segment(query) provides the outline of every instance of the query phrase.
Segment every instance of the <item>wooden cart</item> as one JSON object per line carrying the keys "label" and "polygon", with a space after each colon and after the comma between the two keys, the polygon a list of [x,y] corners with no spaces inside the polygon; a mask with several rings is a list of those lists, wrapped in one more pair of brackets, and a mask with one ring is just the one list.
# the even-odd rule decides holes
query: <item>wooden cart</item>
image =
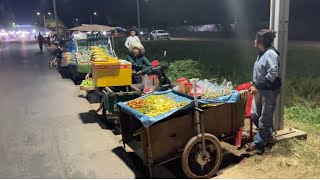
{"label": "wooden cart", "polygon": [[[152,167],[156,165],[161,165],[182,156],[182,168],[186,175],[191,178],[209,178],[213,176],[219,168],[223,155],[220,142],[235,136],[239,129],[244,126],[245,110],[248,93],[247,91],[240,92],[240,100],[234,104],[219,103],[206,105],[197,111],[201,111],[201,117],[205,134],[198,134],[200,127],[199,122],[195,122],[195,111],[186,111],[169,117],[164,120],[154,124],[148,128],[144,128],[140,121],[131,115],[124,113],[120,108],[120,123],[121,127],[123,144],[131,147],[142,159],[144,164],[148,166],[151,178],[152,176]],[[202,140],[202,135],[204,135],[205,143],[205,151],[199,150]],[[204,160],[203,156],[207,157]]]}
{"label": "wooden cart", "polygon": [[103,117],[115,126],[115,131],[116,129],[117,134],[120,133],[119,120],[119,111],[117,105],[118,102],[122,102],[131,100],[140,97],[142,93],[139,89],[132,85],[128,86],[110,87],[100,88],[101,91],[97,91],[98,93],[102,98],[100,104],[100,105],[102,109],[102,113]]}

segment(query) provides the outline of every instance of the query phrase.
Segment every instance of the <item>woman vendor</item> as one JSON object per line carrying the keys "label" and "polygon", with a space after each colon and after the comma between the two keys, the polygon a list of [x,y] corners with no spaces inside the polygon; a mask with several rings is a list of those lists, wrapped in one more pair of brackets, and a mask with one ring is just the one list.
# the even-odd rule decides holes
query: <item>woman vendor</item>
{"label": "woman vendor", "polygon": [[127,55],[127,61],[128,61],[133,64],[132,65],[133,74],[137,74],[133,76],[133,83],[141,83],[142,79],[141,76],[142,76],[148,73],[152,70],[152,65],[146,57],[144,56],[145,50],[142,44],[140,43],[132,43],[134,44],[130,44],[129,49],[130,53],[131,54]]}
{"label": "woman vendor", "polygon": [[261,153],[263,152],[266,144],[268,140],[272,138],[272,130],[274,113],[276,105],[276,100],[279,94],[281,85],[280,73],[280,69],[279,52],[272,46],[274,39],[276,36],[276,32],[272,30],[262,30],[257,33],[254,43],[254,47],[258,50],[258,56],[254,64],[253,73],[253,84],[249,90],[254,96],[252,107],[251,121],[258,127],[258,131],[253,142],[246,145],[247,151],[251,151],[256,150]]}

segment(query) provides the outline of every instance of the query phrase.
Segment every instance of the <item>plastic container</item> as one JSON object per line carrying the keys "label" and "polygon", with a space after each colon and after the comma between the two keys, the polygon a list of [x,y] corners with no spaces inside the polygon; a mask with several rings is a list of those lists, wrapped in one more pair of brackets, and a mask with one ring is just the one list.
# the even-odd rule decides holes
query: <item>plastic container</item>
{"label": "plastic container", "polygon": [[187,94],[191,93],[192,87],[193,87],[192,83],[188,82],[186,82],[185,85],[185,93]]}
{"label": "plastic container", "polygon": [[179,88],[179,91],[182,93],[186,93],[185,86],[186,83],[188,83],[187,79],[183,77],[182,77],[177,80],[177,84]]}
{"label": "plastic container", "polygon": [[[202,96],[202,92],[201,88],[197,86],[196,89],[197,93],[197,97],[201,97]],[[194,95],[193,89],[192,88],[189,94],[189,95],[193,97]]]}
{"label": "plastic container", "polygon": [[111,62],[93,62],[92,67],[92,75],[94,83],[97,87],[121,86],[128,86],[132,84],[132,65],[130,62],[123,60],[119,60],[121,61]]}

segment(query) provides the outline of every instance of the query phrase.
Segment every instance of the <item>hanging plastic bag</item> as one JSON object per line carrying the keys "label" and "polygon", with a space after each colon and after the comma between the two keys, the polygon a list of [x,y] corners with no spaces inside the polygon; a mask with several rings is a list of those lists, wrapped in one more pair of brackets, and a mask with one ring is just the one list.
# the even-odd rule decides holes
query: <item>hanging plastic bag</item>
{"label": "hanging plastic bag", "polygon": [[144,88],[143,92],[146,94],[148,94],[152,92],[153,91],[152,88],[153,90],[152,81],[148,78],[150,77],[146,74],[147,75],[142,76],[142,82],[144,86]]}

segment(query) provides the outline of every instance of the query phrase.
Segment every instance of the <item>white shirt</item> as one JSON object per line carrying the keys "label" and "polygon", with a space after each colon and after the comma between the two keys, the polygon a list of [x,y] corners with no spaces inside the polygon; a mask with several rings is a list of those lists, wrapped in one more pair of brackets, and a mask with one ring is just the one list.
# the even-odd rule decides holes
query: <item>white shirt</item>
{"label": "white shirt", "polygon": [[135,37],[129,36],[126,40],[125,45],[128,49],[130,45],[130,44],[135,43],[141,43],[138,36],[133,36]]}

